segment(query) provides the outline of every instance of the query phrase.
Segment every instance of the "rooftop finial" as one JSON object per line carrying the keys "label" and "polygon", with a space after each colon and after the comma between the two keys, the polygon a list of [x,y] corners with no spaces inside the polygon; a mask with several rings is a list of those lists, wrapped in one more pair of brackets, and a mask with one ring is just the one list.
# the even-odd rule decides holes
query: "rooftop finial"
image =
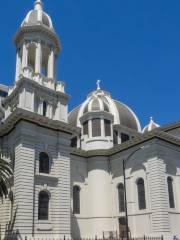
{"label": "rooftop finial", "polygon": [[102,89],[100,87],[101,80],[97,80],[96,85],[97,83],[97,90],[98,90]]}
{"label": "rooftop finial", "polygon": [[43,4],[41,0],[36,0],[34,4],[34,9],[37,10],[43,10]]}

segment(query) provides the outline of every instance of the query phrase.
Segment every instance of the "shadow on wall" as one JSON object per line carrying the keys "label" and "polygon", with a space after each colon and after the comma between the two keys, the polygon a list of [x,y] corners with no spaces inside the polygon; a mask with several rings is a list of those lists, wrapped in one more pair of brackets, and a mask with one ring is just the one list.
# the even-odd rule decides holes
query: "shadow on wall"
{"label": "shadow on wall", "polygon": [[74,239],[81,239],[81,235],[78,222],[77,219],[77,217],[72,213],[72,209],[71,211],[71,237]]}
{"label": "shadow on wall", "polygon": [[15,240],[17,239],[21,239],[21,238],[20,234],[18,230],[14,231],[14,226],[15,222],[18,209],[18,205],[15,210],[14,214],[11,221],[9,221],[9,222],[6,226],[5,234],[5,238],[3,239],[7,240],[11,239]]}

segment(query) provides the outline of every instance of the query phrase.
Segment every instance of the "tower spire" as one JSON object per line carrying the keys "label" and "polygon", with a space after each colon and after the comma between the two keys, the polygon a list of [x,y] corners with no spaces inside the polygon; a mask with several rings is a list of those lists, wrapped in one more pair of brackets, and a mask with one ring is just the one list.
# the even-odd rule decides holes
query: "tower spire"
{"label": "tower spire", "polygon": [[34,9],[37,10],[43,10],[43,4],[41,0],[36,0],[34,4]]}

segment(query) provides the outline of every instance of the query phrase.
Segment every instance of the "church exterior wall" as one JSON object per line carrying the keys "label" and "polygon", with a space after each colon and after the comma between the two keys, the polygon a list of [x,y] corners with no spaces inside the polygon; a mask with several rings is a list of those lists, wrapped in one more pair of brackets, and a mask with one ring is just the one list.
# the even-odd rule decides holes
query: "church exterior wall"
{"label": "church exterior wall", "polygon": [[[21,237],[26,236],[44,236],[48,234],[50,236],[65,236],[69,237],[71,225],[70,224],[70,150],[69,146],[70,142],[70,135],[60,132],[52,131],[24,121],[22,121],[16,125],[13,140],[11,136],[11,142],[13,142],[15,154],[14,184],[13,188],[14,198],[14,213],[12,217],[12,221],[14,218],[14,227],[10,229],[9,234],[15,233]],[[38,220],[38,195],[41,190],[44,190],[48,192],[50,197],[49,220],[45,221]],[[39,154],[41,151],[48,153],[51,161],[51,169],[50,174],[39,174]],[[4,214],[2,221],[8,225],[10,218],[8,220],[9,210],[11,208],[4,208],[4,204],[0,206],[3,208]],[[0,139],[2,143],[7,141],[8,135]],[[4,229],[2,226],[2,235],[4,235]],[[8,143],[6,147],[10,147]]]}

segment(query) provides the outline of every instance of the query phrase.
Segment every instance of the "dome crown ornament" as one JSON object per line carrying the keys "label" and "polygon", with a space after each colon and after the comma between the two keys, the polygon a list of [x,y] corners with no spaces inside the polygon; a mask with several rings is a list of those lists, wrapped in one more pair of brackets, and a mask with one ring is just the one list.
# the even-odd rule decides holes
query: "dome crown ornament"
{"label": "dome crown ornament", "polygon": [[42,12],[43,8],[43,4],[41,0],[36,0],[34,4],[34,9],[38,11],[39,10],[41,10]]}
{"label": "dome crown ornament", "polygon": [[154,117],[150,117],[150,121],[149,124],[144,127],[143,132],[144,133],[150,132],[151,131],[156,128],[160,127],[160,125],[156,123],[155,122],[153,118]]}
{"label": "dome crown ornament", "polygon": [[96,83],[97,87],[97,90],[100,90],[102,88],[100,86],[101,80],[98,79]]}

